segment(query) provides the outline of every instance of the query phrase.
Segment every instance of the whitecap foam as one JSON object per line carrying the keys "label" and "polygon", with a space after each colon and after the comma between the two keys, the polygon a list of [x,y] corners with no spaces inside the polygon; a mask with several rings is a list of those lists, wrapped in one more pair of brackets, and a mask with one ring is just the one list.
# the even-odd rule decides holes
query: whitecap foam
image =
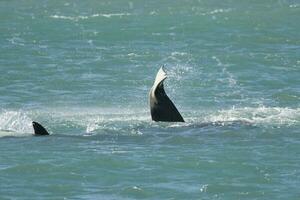
{"label": "whitecap foam", "polygon": [[174,51],[176,52],[172,52],[171,55],[174,56],[185,56],[189,54],[185,52],[180,52]]}
{"label": "whitecap foam", "polygon": [[132,58],[141,57],[139,54],[133,53],[128,53],[127,56]]}
{"label": "whitecap foam", "polygon": [[230,8],[226,9],[218,8],[220,9],[215,9],[207,12],[203,12],[199,14],[204,16],[208,15],[213,15],[223,13],[227,13],[232,11],[232,9]]}
{"label": "whitecap foam", "polygon": [[25,46],[25,40],[19,37],[15,36],[9,39],[7,39],[11,44],[21,46]]}
{"label": "whitecap foam", "polygon": [[288,6],[291,8],[295,8],[300,7],[300,4],[292,4]]}

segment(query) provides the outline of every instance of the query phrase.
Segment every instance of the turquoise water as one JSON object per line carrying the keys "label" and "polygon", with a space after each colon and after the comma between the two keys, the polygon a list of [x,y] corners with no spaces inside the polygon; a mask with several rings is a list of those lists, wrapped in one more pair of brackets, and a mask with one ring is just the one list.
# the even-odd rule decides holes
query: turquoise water
{"label": "turquoise water", "polygon": [[[37,1],[31,0],[7,1],[1,0],[0,5],[0,182],[0,199],[229,199],[299,199],[300,171],[300,36],[300,2],[296,0],[239,1],[235,0],[135,1],[94,1]],[[165,83],[166,92],[173,101],[187,123],[155,123],[151,121],[148,99],[148,92],[161,65],[165,65],[168,78]],[[42,123],[52,134],[48,137],[33,137],[32,120]]]}

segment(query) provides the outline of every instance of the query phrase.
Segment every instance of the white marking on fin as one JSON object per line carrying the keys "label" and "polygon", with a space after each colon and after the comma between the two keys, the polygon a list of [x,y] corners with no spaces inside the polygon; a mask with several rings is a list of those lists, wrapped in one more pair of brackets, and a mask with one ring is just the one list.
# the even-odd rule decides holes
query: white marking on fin
{"label": "white marking on fin", "polygon": [[167,78],[167,75],[163,68],[163,66],[162,66],[157,73],[153,86],[152,86],[150,94],[151,98],[152,98],[156,101],[157,101],[155,95],[155,91],[159,84]]}

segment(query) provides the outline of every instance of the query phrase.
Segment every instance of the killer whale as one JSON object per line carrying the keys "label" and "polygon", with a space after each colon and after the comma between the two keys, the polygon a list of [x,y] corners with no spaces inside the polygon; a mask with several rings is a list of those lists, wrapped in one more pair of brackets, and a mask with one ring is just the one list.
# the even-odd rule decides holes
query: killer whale
{"label": "killer whale", "polygon": [[37,122],[33,121],[32,124],[34,131],[34,135],[37,136],[42,136],[49,135],[48,131],[40,124]]}
{"label": "killer whale", "polygon": [[150,108],[152,120],[158,122],[158,121],[167,122],[184,122],[183,118],[173,103],[167,95],[164,89],[164,85],[163,83],[167,76],[166,72],[164,71],[163,67],[161,67],[158,72],[155,79],[154,83],[149,93],[150,104]]}

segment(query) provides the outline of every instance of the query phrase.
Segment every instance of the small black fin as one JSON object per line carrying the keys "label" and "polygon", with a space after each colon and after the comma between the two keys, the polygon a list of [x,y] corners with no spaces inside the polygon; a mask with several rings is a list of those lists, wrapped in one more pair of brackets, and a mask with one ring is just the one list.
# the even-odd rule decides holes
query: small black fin
{"label": "small black fin", "polygon": [[45,135],[49,135],[49,134],[45,128],[37,122],[33,121],[32,123],[34,131],[34,135],[41,136]]}

